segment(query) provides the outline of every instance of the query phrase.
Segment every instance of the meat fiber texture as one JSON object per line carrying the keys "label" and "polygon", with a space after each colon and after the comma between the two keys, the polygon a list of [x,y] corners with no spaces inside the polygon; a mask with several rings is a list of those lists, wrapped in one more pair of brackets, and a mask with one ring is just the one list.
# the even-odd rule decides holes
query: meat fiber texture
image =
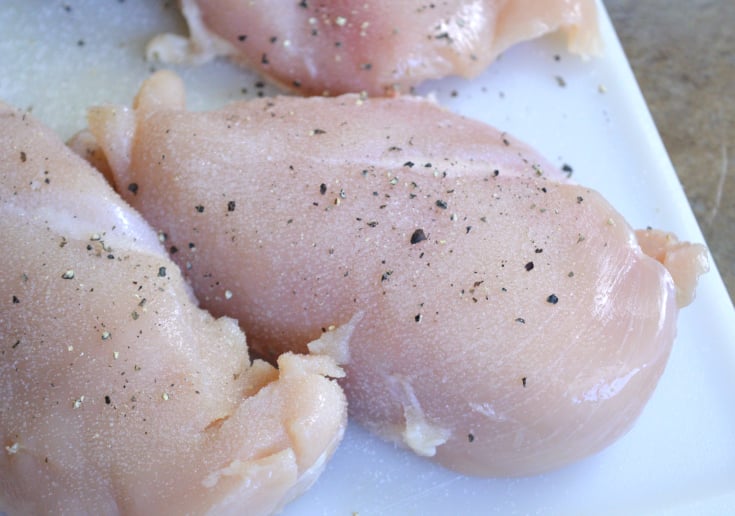
{"label": "meat fiber texture", "polygon": [[368,2],[336,0],[319,1],[275,0],[263,1],[241,0],[181,0],[180,5],[189,27],[190,38],[166,33],[154,38],[147,47],[148,59],[174,63],[201,63],[221,54],[251,68],[283,87],[305,95],[337,94],[364,91],[372,95],[404,93],[424,80],[452,75],[471,77],[478,75],[506,49],[519,42],[557,31],[566,33],[570,50],[583,55],[593,55],[600,52],[597,9],[594,0],[454,0],[438,2],[377,0]]}
{"label": "meat fiber texture", "polygon": [[110,188],[101,175],[63,145],[53,133],[25,114],[0,104],[0,239],[3,243],[3,270],[0,286],[0,514],[269,514],[312,484],[342,436],[346,421],[346,404],[342,390],[329,376],[342,376],[342,371],[327,357],[280,356],[277,369],[259,359],[251,363],[243,333],[231,318],[215,319],[197,306],[177,266],[168,258],[156,232]]}
{"label": "meat fiber texture", "polygon": [[[282,352],[311,350],[335,357],[347,371],[343,380],[351,415],[372,431],[461,472],[477,475],[527,475],[553,469],[599,451],[626,432],[644,407],[663,372],[675,335],[678,308],[691,300],[697,276],[707,268],[705,249],[654,230],[636,233],[596,191],[564,181],[564,175],[519,140],[483,124],[460,117],[422,98],[369,99],[356,95],[327,98],[280,97],[233,103],[216,112],[187,113],[182,82],[170,72],[159,72],[145,83],[132,107],[95,107],[89,114],[89,128],[107,158],[118,191],[156,227],[166,233],[169,253],[184,271],[202,305],[216,314],[238,318],[256,352],[275,360]],[[338,327],[344,338],[306,344]]]}

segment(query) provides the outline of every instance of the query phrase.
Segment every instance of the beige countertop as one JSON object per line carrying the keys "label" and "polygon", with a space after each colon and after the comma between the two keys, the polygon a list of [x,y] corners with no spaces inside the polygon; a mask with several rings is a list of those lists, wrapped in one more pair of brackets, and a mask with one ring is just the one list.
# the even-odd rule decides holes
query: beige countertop
{"label": "beige countertop", "polygon": [[603,0],[606,6],[675,168],[732,299],[735,299],[735,29],[735,3],[731,0]]}

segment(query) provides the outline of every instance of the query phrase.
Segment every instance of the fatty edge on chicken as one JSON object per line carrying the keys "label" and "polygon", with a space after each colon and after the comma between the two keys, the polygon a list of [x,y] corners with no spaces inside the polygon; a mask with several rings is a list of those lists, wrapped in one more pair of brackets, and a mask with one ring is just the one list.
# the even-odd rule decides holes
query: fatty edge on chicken
{"label": "fatty edge on chicken", "polygon": [[230,56],[233,60],[258,72],[283,87],[303,95],[315,95],[366,92],[374,96],[407,91],[424,80],[452,75],[475,77],[510,46],[557,30],[566,33],[570,50],[583,55],[597,54],[601,48],[595,0],[452,0],[439,2],[375,0],[322,1],[271,0],[267,2],[247,0],[181,0],[179,4],[189,28],[189,38],[172,34],[159,35],[149,43],[146,52],[149,59],[173,63],[201,63],[220,55]]}
{"label": "fatty edge on chicken", "polygon": [[261,360],[250,361],[243,333],[231,318],[215,319],[198,307],[178,268],[167,256],[158,236],[136,211],[129,207],[89,165],[64,146],[53,133],[23,113],[0,104],[0,238],[3,243],[3,270],[0,286],[0,514],[270,514],[314,483],[341,438],[346,424],[346,404],[341,388],[325,376],[340,377],[342,372],[329,357],[281,355],[277,370]]}
{"label": "fatty edge on chicken", "polygon": [[626,432],[640,413],[663,371],[675,334],[677,310],[691,300],[698,275],[708,269],[704,247],[676,241],[675,236],[654,230],[635,232],[597,192],[569,182],[537,153],[503,132],[456,115],[420,98],[364,99],[356,95],[308,99],[281,97],[234,103],[214,112],[187,113],[182,82],[170,72],[159,72],[144,84],[133,107],[94,107],[89,114],[90,129],[107,158],[117,189],[156,226],[167,233],[170,256],[181,266],[202,304],[214,313],[238,318],[254,350],[273,358],[286,351],[302,351],[327,328],[340,325],[349,338],[340,345],[311,346],[312,350],[333,355],[347,371],[343,380],[352,415],[369,429],[457,471],[479,475],[527,475],[555,468],[598,451]]}

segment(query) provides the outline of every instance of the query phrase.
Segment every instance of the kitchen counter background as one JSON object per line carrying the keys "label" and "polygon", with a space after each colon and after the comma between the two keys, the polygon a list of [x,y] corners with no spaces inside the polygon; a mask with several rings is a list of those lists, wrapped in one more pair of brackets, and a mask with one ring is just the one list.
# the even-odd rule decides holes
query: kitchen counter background
{"label": "kitchen counter background", "polygon": [[729,292],[731,300],[735,299],[735,29],[735,1],[731,0],[603,0],[605,4],[674,166]]}

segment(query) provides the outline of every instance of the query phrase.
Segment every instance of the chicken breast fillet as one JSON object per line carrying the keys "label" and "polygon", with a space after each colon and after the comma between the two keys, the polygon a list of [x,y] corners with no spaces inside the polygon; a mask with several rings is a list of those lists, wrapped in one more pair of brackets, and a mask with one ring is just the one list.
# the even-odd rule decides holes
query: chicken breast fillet
{"label": "chicken breast fillet", "polygon": [[[623,219],[596,191],[562,181],[563,175],[528,147],[488,126],[458,116],[420,98],[364,99],[356,95],[308,99],[281,97],[236,103],[214,112],[190,113],[183,108],[184,88],[173,74],[162,72],[150,78],[136,98],[135,109],[101,107],[90,110],[90,128],[107,156],[118,190],[157,227],[166,232],[169,252],[186,274],[203,305],[217,314],[238,318],[255,350],[273,358],[286,351],[306,351],[307,343],[335,325],[350,334],[348,345],[312,345],[310,349],[335,356],[348,371],[343,381],[353,415],[371,430],[464,473],[483,475],[526,475],[558,467],[602,449],[629,429],[653,391],[663,371],[676,332],[677,301],[684,305],[707,262],[704,248],[646,231],[637,236]],[[644,253],[638,242],[652,238],[657,260]]]}
{"label": "chicken breast fillet", "polygon": [[167,256],[155,231],[85,162],[72,153],[50,131],[22,113],[0,105],[0,235],[4,248],[0,293],[0,514],[269,514],[312,484],[340,439],[346,424],[346,403],[339,385],[324,376],[342,376],[341,370],[327,357],[280,356],[277,370],[261,360],[250,362],[244,336],[233,319],[216,319],[198,308],[176,265]]}
{"label": "chicken breast fillet", "polygon": [[189,27],[190,38],[169,34],[156,37],[147,48],[147,57],[171,63],[200,63],[219,55],[227,55],[246,66],[251,67],[281,86],[303,94],[336,94],[365,91],[373,95],[406,91],[426,79],[455,75],[467,77],[476,76],[509,47],[519,42],[559,30],[566,31],[571,51],[587,55],[598,53],[600,44],[595,0],[455,0],[439,2],[374,0],[370,2],[335,0],[321,1],[181,0],[180,5]]}

